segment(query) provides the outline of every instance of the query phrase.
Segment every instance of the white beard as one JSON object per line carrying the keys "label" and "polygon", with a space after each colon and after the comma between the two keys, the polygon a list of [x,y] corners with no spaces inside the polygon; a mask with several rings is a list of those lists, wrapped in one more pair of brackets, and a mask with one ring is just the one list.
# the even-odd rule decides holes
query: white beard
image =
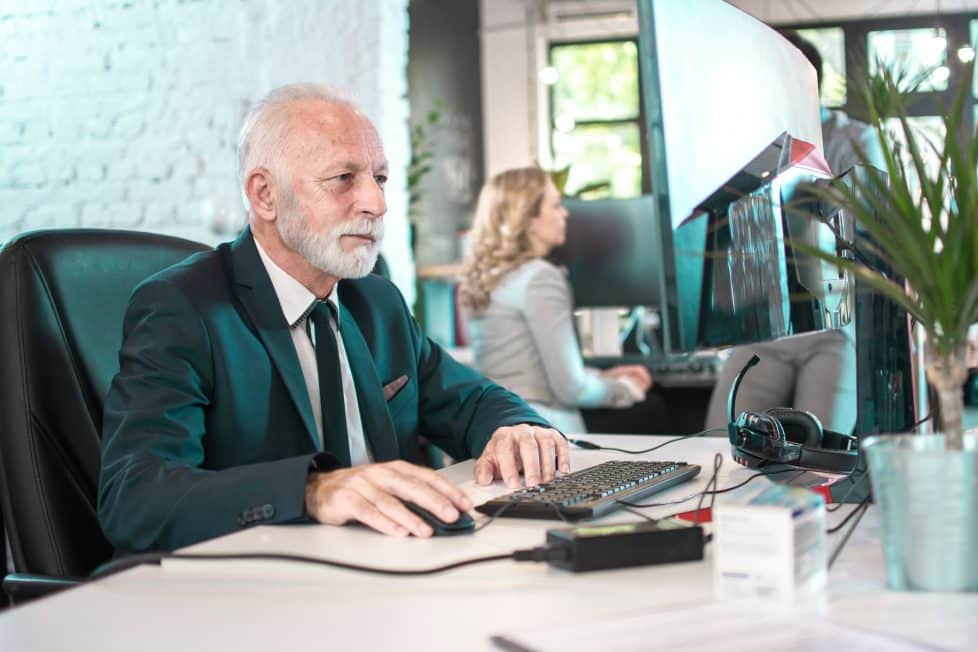
{"label": "white beard", "polygon": [[[286,200],[276,222],[279,233],[285,245],[297,252],[311,264],[327,274],[336,278],[361,278],[370,273],[376,263],[384,233],[384,225],[381,219],[362,218],[340,223],[327,233],[316,232],[307,227],[297,208],[291,200]],[[357,246],[351,251],[345,251],[340,244],[341,236],[347,234],[370,235],[374,242]]]}

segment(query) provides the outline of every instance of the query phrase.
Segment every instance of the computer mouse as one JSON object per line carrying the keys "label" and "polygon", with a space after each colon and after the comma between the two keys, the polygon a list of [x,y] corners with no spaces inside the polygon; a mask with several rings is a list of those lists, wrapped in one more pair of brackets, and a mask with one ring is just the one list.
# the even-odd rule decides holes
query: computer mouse
{"label": "computer mouse", "polygon": [[446,522],[441,519],[426,509],[410,501],[405,501],[403,505],[416,514],[426,523],[431,527],[435,536],[448,536],[469,533],[475,530],[475,522],[469,514],[461,511],[458,519],[453,522]]}

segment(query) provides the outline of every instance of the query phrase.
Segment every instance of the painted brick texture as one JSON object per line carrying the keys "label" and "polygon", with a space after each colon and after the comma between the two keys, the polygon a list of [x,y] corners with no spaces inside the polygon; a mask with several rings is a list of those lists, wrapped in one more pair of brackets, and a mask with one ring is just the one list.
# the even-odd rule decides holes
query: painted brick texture
{"label": "painted brick texture", "polygon": [[211,244],[232,238],[247,220],[236,184],[235,141],[241,118],[249,104],[283,83],[312,81],[330,84],[346,91],[374,121],[385,144],[392,174],[388,189],[387,235],[383,251],[409,304],[413,301],[413,265],[407,243],[405,170],[408,158],[406,79],[408,0],[0,0],[0,242],[33,228],[81,226],[130,228],[174,234]]}

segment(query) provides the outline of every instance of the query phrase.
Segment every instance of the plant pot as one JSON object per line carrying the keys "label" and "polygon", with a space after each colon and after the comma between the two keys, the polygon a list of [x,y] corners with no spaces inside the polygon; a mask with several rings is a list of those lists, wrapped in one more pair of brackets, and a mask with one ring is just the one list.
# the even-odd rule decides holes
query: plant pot
{"label": "plant pot", "polygon": [[963,451],[946,450],[944,435],[897,435],[868,437],[862,445],[868,461],[874,500],[881,514],[883,545],[889,589],[898,590],[937,591],[978,591],[978,435],[964,435]]}

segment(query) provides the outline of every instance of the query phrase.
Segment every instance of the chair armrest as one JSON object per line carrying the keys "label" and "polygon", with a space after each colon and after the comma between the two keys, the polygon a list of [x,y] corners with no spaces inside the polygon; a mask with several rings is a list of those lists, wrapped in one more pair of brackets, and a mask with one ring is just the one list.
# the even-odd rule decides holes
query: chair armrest
{"label": "chair armrest", "polygon": [[22,573],[12,573],[4,577],[2,584],[3,591],[16,603],[51,594],[61,590],[81,584],[83,580],[79,578],[70,578]]}

